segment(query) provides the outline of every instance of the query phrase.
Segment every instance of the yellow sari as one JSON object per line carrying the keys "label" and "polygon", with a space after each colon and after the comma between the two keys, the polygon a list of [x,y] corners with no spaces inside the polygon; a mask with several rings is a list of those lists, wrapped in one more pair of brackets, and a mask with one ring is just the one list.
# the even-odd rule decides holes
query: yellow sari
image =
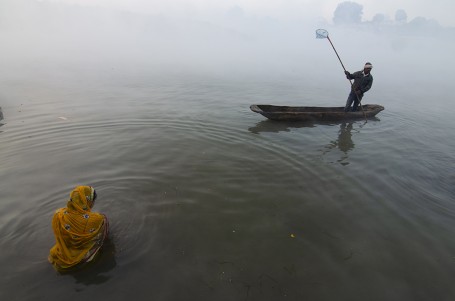
{"label": "yellow sari", "polygon": [[52,225],[56,241],[56,243],[51,249],[48,259],[58,271],[62,271],[70,269],[74,267],[78,264],[92,260],[102,245],[104,240],[107,236],[108,230],[108,221],[105,215],[91,211],[96,197],[96,193],[92,186],[78,186],[71,192],[67,207],[58,209],[53,216]]}

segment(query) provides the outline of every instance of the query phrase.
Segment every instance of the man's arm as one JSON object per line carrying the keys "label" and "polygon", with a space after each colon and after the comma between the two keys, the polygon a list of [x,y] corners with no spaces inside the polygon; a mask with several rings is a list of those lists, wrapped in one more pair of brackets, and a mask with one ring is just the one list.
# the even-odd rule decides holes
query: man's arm
{"label": "man's arm", "polygon": [[354,79],[353,76],[353,74],[351,74],[347,71],[344,71],[345,74],[347,79],[351,80]]}

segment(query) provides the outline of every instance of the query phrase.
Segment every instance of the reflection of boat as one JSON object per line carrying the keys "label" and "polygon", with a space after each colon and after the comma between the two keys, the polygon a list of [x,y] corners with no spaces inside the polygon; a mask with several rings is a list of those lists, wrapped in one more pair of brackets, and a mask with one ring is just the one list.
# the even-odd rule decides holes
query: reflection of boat
{"label": "reflection of boat", "polygon": [[[274,133],[283,132],[288,132],[293,129],[300,128],[312,128],[320,126],[338,126],[342,127],[346,122],[342,120],[338,121],[319,121],[315,120],[307,121],[277,121],[265,119],[260,121],[254,126],[248,129],[251,133],[259,134],[263,132],[270,132]],[[380,121],[380,119],[376,117],[368,118],[368,121]],[[362,122],[362,120],[359,121]]]}
{"label": "reflection of boat", "polygon": [[344,107],[297,107],[285,106],[263,105],[251,105],[250,109],[254,112],[258,113],[270,119],[279,121],[283,120],[290,121],[331,121],[353,119],[359,119],[367,117],[368,118],[373,117],[385,108],[383,106],[372,104],[362,105],[363,111],[360,109],[355,112],[344,112]]}
{"label": "reflection of boat", "polygon": [[[262,132],[272,132],[276,133],[281,132],[289,132],[291,129],[296,128],[308,127],[311,128],[317,126],[312,122],[304,122],[306,121],[298,122],[299,121],[291,122],[285,122],[287,121],[278,122],[271,120],[261,120],[261,121],[257,123],[254,127],[249,127],[249,131],[253,133],[258,134]],[[333,125],[328,123],[327,123],[327,125]]]}

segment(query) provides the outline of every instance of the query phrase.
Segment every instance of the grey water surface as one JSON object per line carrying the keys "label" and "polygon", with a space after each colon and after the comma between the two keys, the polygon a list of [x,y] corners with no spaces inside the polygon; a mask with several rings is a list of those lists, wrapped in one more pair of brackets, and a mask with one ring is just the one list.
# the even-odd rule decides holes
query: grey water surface
{"label": "grey water surface", "polygon": [[[244,76],[182,72],[159,72],[147,68],[105,69],[86,66],[53,70],[27,68],[21,76],[1,75],[0,103],[4,116],[0,128],[0,299],[8,300],[255,300],[453,300],[455,273],[455,168],[455,114],[447,82],[433,90],[417,83],[403,87],[380,73],[363,102],[386,106],[376,119],[324,124],[273,122],[249,110],[250,104],[307,105],[343,106],[350,88],[340,72],[328,81],[300,76]],[[52,212],[66,204],[67,198],[74,185],[93,185],[100,196],[94,210],[107,214],[110,222],[110,237],[98,261],[73,274],[59,275],[46,260],[54,241],[51,225]]]}

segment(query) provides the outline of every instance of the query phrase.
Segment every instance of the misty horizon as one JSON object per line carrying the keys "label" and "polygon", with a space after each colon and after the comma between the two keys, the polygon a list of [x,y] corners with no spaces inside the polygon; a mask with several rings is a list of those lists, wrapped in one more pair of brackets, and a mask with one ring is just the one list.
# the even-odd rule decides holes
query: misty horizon
{"label": "misty horizon", "polygon": [[445,58],[455,49],[454,41],[446,36],[455,36],[453,29],[422,19],[398,22],[382,19],[382,22],[362,21],[351,22],[349,12],[347,21],[340,24],[330,23],[320,18],[283,21],[270,18],[250,17],[238,10],[228,10],[223,17],[212,22],[187,18],[179,18],[156,15],[141,14],[97,7],[29,0],[13,1],[9,0],[0,4],[3,17],[0,26],[2,46],[0,53],[4,59],[0,66],[9,72],[2,77],[20,76],[26,70],[41,70],[47,74],[76,72],[73,70],[100,68],[108,70],[143,70],[166,73],[173,72],[208,73],[219,76],[237,77],[258,74],[272,78],[301,77],[303,83],[308,84],[310,78],[325,79],[334,84],[346,85],[344,81],[340,80],[343,71],[327,40],[315,40],[315,29],[326,28],[347,69],[351,71],[359,70],[366,61],[371,61],[375,67],[373,73],[380,78],[404,69],[413,76],[403,81],[425,81],[426,74],[450,70]]}

